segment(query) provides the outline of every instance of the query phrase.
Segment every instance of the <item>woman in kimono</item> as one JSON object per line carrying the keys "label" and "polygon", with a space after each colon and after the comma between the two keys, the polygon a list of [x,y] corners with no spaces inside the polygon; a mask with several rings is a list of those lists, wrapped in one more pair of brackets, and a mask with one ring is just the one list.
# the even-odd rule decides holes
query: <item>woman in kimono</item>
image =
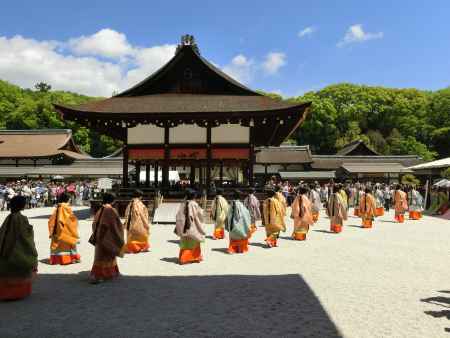
{"label": "woman in kimono", "polygon": [[401,190],[401,185],[397,185],[395,190],[394,193],[394,200],[395,216],[395,220],[399,223],[403,223],[404,221],[404,215],[406,211],[408,208],[407,197],[405,192]]}
{"label": "woman in kimono", "polygon": [[233,200],[231,203],[225,226],[226,229],[229,233],[230,243],[228,249],[228,253],[232,254],[235,253],[244,253],[248,251],[248,240],[251,235],[251,216],[249,211],[240,200],[240,192],[236,190],[233,195]]}
{"label": "woman in kimono", "polygon": [[372,228],[373,224],[373,221],[376,215],[376,202],[374,197],[370,188],[366,188],[364,196],[361,198],[360,203],[360,212],[362,220],[362,227],[365,228]]}
{"label": "woman in kimono", "polygon": [[359,183],[356,183],[355,189],[354,204],[354,211],[353,215],[357,217],[360,217],[360,212],[359,208],[362,192],[361,187]]}
{"label": "woman in kimono", "polygon": [[287,204],[287,200],[285,196],[282,191],[282,188],[279,186],[277,186],[275,190],[275,194],[274,197],[279,201],[282,206],[284,210],[284,214],[286,214]]}
{"label": "woman in kimono", "polygon": [[314,224],[313,214],[312,210],[313,206],[310,200],[307,198],[308,190],[307,188],[302,186],[298,190],[298,194],[294,201],[292,205],[292,217],[294,220],[294,230],[292,236],[293,240],[306,240],[306,236],[309,230],[310,225]]}
{"label": "woman in kimono", "polygon": [[413,187],[411,187],[407,194],[408,195],[409,215],[409,219],[413,220],[417,220],[421,219],[423,210],[423,198],[421,194]]}
{"label": "woman in kimono", "polygon": [[112,205],[115,198],[114,194],[105,193],[103,197],[103,202],[102,206],[95,215],[92,227],[92,234],[89,240],[90,243],[95,246],[95,253],[94,260],[90,275],[90,281],[94,284],[115,278],[119,276],[119,272],[116,257],[122,257],[125,250],[124,231],[118,212]]}
{"label": "woman in kimono", "polygon": [[127,233],[126,253],[132,253],[147,252],[149,249],[149,231],[150,227],[149,222],[149,216],[148,209],[141,200],[143,195],[142,191],[136,190],[133,195],[133,198],[127,207],[125,213],[125,226]]}
{"label": "woman in kimono", "polygon": [[282,232],[286,231],[285,220],[284,222],[285,212],[285,208],[279,200],[275,197],[275,193],[272,189],[267,192],[268,197],[263,204],[263,220],[266,231],[266,242],[268,247],[272,248],[277,246],[277,241],[281,230]]}
{"label": "woman in kimono", "polygon": [[217,189],[217,194],[212,204],[211,212],[211,216],[215,226],[213,236],[213,240],[220,239],[224,239],[224,228],[229,207],[228,203],[223,196],[223,189]]}
{"label": "woman in kimono", "polygon": [[330,231],[336,233],[340,233],[342,230],[343,223],[347,218],[347,209],[341,195],[340,190],[341,189],[340,185],[335,185],[333,190],[333,194],[330,196],[327,207],[327,214],[330,219]]}
{"label": "woman in kimono", "polygon": [[314,185],[311,185],[310,190],[308,194],[309,199],[311,203],[311,208],[313,223],[317,222],[319,218],[319,212],[321,207],[321,203],[320,196]]}
{"label": "woman in kimono", "polygon": [[70,197],[67,193],[62,193],[59,197],[58,204],[54,210],[48,222],[49,236],[51,240],[50,251],[50,265],[66,265],[80,262],[80,255],[78,254],[76,245],[79,241],[78,226],[78,221],[76,216],[75,216],[69,203]]}
{"label": "woman in kimono", "polygon": [[257,221],[261,220],[261,216],[260,203],[259,201],[254,194],[255,192],[255,188],[251,188],[249,193],[247,197],[245,198],[244,203],[245,207],[249,210],[251,219],[250,232],[250,234],[249,239],[253,233],[257,230],[256,224],[256,220]]}
{"label": "woman in kimono", "polygon": [[383,216],[384,214],[384,205],[385,203],[384,198],[384,194],[382,189],[378,184],[376,187],[375,194],[376,212],[376,216]]}
{"label": "woman in kimono", "polygon": [[11,199],[10,204],[11,213],[8,215],[0,229],[0,300],[16,300],[25,298],[31,294],[32,286],[32,280],[37,271],[37,259],[38,255],[35,246],[33,228],[29,223],[27,217],[22,215],[20,211],[24,209],[26,204],[26,199],[22,196],[16,196]]}
{"label": "woman in kimono", "polygon": [[203,211],[197,203],[195,199],[196,193],[189,189],[186,192],[186,197],[185,202],[181,204],[176,216],[176,222],[175,233],[180,238],[179,247],[180,245],[179,260],[179,264],[198,263],[202,261],[203,259],[201,252],[201,244],[205,239],[205,234],[203,222]]}

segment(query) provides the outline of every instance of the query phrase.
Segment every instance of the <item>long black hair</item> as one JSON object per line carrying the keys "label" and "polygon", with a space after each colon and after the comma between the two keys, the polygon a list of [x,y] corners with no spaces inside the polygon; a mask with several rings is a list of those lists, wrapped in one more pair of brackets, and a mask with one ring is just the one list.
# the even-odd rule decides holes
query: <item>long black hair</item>
{"label": "long black hair", "polygon": [[185,222],[183,230],[183,233],[187,233],[185,232],[190,229],[191,225],[191,216],[189,213],[189,202],[195,199],[196,194],[195,193],[192,189],[187,189],[186,192],[185,197],[186,199],[185,206],[184,210]]}
{"label": "long black hair", "polygon": [[298,190],[299,202],[299,217],[303,217],[304,216],[303,209],[303,200],[302,196],[308,193],[308,189],[304,186],[300,186]]}

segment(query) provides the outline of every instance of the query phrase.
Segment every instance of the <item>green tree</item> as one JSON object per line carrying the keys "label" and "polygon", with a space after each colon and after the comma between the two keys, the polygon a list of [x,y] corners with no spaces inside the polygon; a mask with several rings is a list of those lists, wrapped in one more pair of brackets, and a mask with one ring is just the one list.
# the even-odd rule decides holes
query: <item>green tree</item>
{"label": "green tree", "polygon": [[445,178],[450,180],[450,167],[446,169],[441,172],[441,177]]}
{"label": "green tree", "polygon": [[40,92],[49,92],[51,89],[51,85],[48,84],[43,82],[40,82],[35,85],[35,89]]}

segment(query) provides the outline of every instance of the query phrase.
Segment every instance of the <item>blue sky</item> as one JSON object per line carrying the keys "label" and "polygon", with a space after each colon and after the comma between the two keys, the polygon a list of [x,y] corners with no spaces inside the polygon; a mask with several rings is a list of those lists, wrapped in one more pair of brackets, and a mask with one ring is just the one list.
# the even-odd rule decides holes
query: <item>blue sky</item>
{"label": "blue sky", "polygon": [[2,5],[0,16],[0,78],[29,88],[38,81],[46,81],[56,89],[72,90],[86,94],[108,96],[114,91],[119,91],[147,76],[170,58],[181,34],[190,33],[196,37],[202,55],[252,88],[280,92],[286,96],[294,96],[335,83],[346,82],[394,87],[413,87],[434,90],[450,86],[450,0],[426,1],[420,0],[398,1],[320,1],[143,1],[55,1],[45,0],[38,2],[15,0]]}

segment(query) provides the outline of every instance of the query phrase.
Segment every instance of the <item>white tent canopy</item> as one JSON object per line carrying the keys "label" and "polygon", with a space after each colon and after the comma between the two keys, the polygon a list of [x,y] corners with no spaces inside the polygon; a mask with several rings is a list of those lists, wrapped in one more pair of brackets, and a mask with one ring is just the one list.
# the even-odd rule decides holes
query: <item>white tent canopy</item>
{"label": "white tent canopy", "polygon": [[434,186],[446,188],[450,188],[450,180],[444,179],[443,179],[439,181],[434,184]]}
{"label": "white tent canopy", "polygon": [[[178,182],[180,179],[178,171],[169,171],[169,181],[172,182]],[[141,171],[140,174],[140,182],[145,182],[146,180],[146,173],[145,171]],[[155,180],[155,173],[154,171],[150,171],[150,182],[154,182]],[[158,181],[161,182],[162,182],[162,172],[160,169],[158,172]]]}
{"label": "white tent canopy", "polygon": [[430,162],[417,165],[408,168],[408,169],[417,170],[427,169],[444,168],[450,167],[450,157],[449,157],[447,158],[446,158]]}

